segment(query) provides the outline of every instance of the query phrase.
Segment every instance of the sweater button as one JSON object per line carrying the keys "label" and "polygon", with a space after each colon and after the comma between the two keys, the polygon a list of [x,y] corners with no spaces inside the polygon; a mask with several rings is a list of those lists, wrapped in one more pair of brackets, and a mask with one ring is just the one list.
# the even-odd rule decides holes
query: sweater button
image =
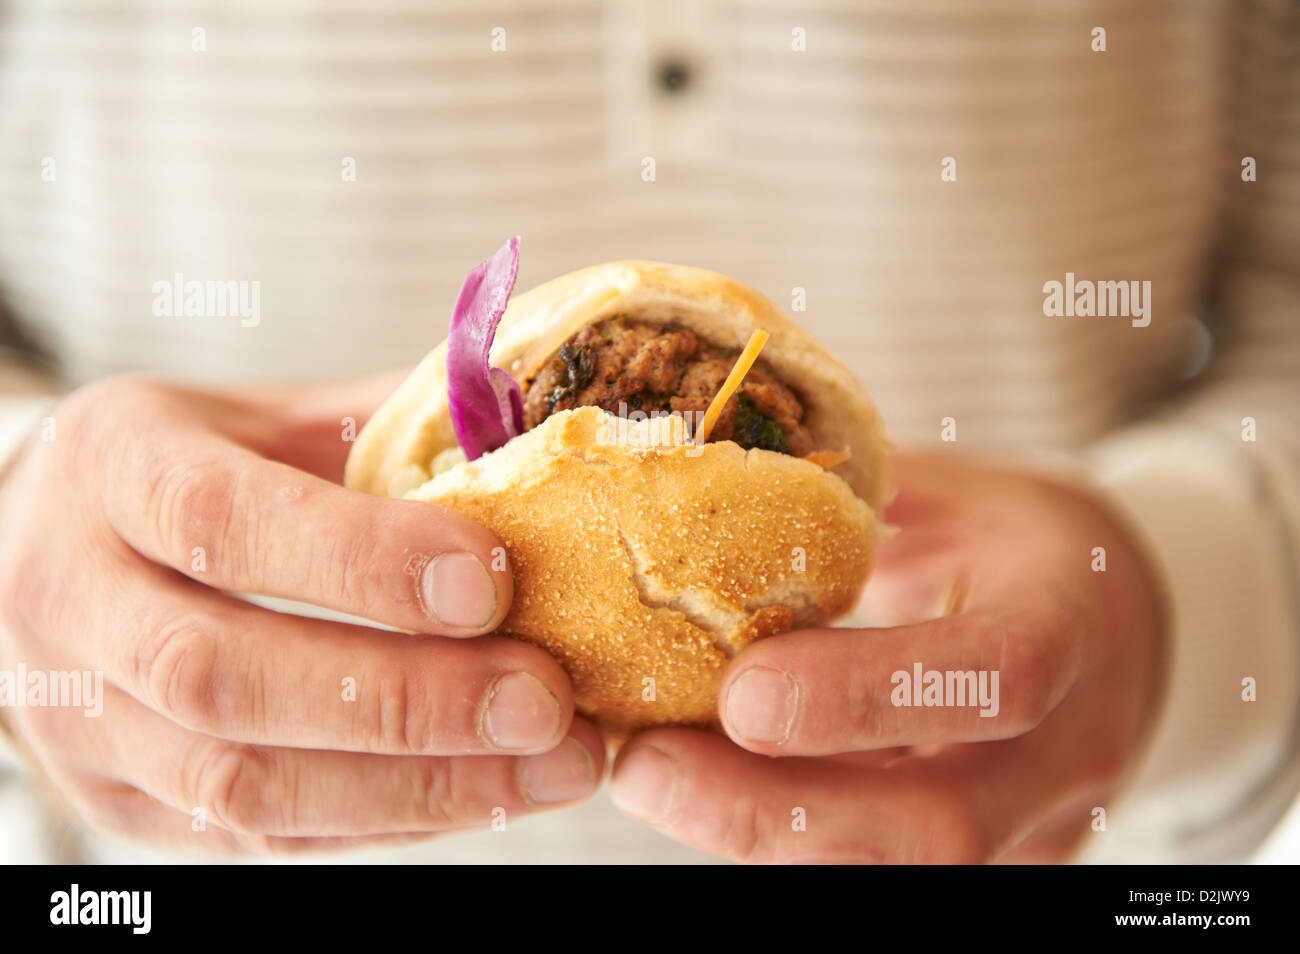
{"label": "sweater button", "polygon": [[682,59],[674,57],[662,60],[657,69],[657,81],[661,91],[674,95],[684,92],[691,82],[691,70],[688,64]]}

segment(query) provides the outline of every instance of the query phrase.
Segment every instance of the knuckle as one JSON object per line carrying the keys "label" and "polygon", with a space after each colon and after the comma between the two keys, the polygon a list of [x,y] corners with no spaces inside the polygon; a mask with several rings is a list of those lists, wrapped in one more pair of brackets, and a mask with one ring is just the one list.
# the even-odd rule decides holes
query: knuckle
{"label": "knuckle", "polygon": [[215,743],[201,746],[186,768],[189,783],[185,790],[193,793],[194,804],[218,825],[231,831],[248,834],[259,834],[277,830],[282,824],[281,814],[291,801],[283,792],[273,791],[271,758],[251,746]]}
{"label": "knuckle", "polygon": [[382,700],[378,713],[377,737],[383,751],[398,754],[426,754],[435,748],[437,734],[435,726],[435,708],[431,700],[424,698],[419,690],[417,681],[401,670],[399,663],[385,668],[393,674],[386,680],[381,692]]}
{"label": "knuckle", "polygon": [[865,746],[879,739],[891,737],[897,733],[901,716],[899,709],[891,703],[890,696],[893,686],[892,682],[882,682],[876,673],[865,668],[850,671],[848,689],[843,702],[845,717],[842,723],[853,740]]}
{"label": "knuckle", "polygon": [[401,675],[402,734],[403,751],[413,754],[425,754],[437,750],[440,745],[440,735],[438,719],[438,710],[430,693],[428,683],[405,674]]}
{"label": "knuckle", "polygon": [[720,813],[715,819],[717,829],[714,842],[719,846],[719,853],[739,863],[746,864],[761,864],[771,859],[776,850],[763,825],[763,814],[753,799],[740,799],[731,805],[729,810]]}
{"label": "knuckle", "polygon": [[175,723],[199,731],[209,730],[221,723],[224,709],[218,696],[217,649],[205,622],[192,614],[168,620],[153,637],[144,640],[137,650],[136,677],[152,707]]}
{"label": "knuckle", "polygon": [[375,569],[378,540],[367,534],[353,534],[343,539],[332,537],[318,549],[313,547],[316,566],[312,568],[314,578],[325,581],[326,592],[340,605],[355,607],[363,611],[370,608],[367,600],[368,590],[367,583]]}
{"label": "knuckle", "polygon": [[157,402],[162,392],[160,384],[142,375],[124,374],[103,378],[80,387],[56,408],[53,415],[58,428],[55,446],[59,449],[60,459],[67,463],[84,464],[114,451],[113,440],[119,428],[115,422],[127,418],[138,419],[137,409],[144,404]]}
{"label": "knuckle", "polygon": [[133,401],[147,388],[146,379],[138,375],[125,374],[104,377],[83,385],[71,393],[56,409],[60,418],[66,423],[81,424],[99,419],[106,410],[129,400]]}
{"label": "knuckle", "polygon": [[189,567],[194,547],[203,546],[210,549],[214,558],[222,560],[230,570],[231,560],[239,560],[248,548],[255,548],[255,543],[248,538],[254,527],[236,526],[238,477],[223,462],[199,460],[163,466],[152,479],[149,491],[149,508],[157,545],[168,560],[181,567]]}
{"label": "knuckle", "polygon": [[411,802],[422,811],[421,825],[429,830],[440,830],[452,827],[456,818],[465,819],[465,790],[460,779],[462,763],[454,759],[444,760],[422,760],[419,772],[415,773],[417,789]]}

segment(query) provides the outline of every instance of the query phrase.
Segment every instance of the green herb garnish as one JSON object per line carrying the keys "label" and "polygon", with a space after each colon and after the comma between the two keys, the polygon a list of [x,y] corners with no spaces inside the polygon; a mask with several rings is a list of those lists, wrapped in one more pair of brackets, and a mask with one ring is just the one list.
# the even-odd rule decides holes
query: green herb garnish
{"label": "green herb garnish", "polygon": [[739,406],[734,419],[732,439],[745,449],[757,448],[787,454],[789,450],[785,435],[780,426],[771,418],[758,411],[752,399],[742,394],[737,396]]}
{"label": "green herb garnish", "polygon": [[590,347],[584,347],[573,349],[567,342],[560,349],[556,357],[555,370],[557,374],[563,374],[567,383],[554,387],[545,397],[549,413],[554,413],[557,404],[571,397],[576,398],[577,392],[589,384],[596,370],[596,358]]}

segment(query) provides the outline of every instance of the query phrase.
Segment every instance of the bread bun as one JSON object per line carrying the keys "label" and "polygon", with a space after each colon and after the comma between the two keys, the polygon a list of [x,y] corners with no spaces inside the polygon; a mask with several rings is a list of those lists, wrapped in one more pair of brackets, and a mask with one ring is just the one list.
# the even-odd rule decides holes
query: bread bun
{"label": "bread bun", "polygon": [[497,331],[490,364],[508,370],[524,387],[561,345],[586,324],[621,314],[640,322],[673,321],[717,345],[740,347],[759,326],[771,334],[762,362],[797,394],[805,410],[804,424],[820,450],[847,450],[850,458],[830,471],[802,459],[724,441],[690,445],[679,417],[624,423],[595,407],[562,411],[475,462],[458,461],[446,394],[444,342],[430,354],[363,428],[349,458],[345,481],[353,489],[432,502],[462,512],[496,532],[506,544],[515,584],[514,603],[499,632],[545,647],[572,677],[578,711],[621,733],[659,724],[713,725],[722,673],[727,660],[755,638],[832,620],[851,608],[869,573],[880,511],[888,496],[887,446],[876,411],[852,373],[759,294],[711,271],[645,262],[614,262],[562,276],[513,299]]}

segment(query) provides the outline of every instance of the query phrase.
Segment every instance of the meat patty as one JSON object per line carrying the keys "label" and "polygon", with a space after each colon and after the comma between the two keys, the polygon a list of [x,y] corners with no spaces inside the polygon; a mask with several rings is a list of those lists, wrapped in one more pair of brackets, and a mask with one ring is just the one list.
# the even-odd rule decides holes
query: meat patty
{"label": "meat patty", "polygon": [[[711,435],[713,440],[733,440],[747,448],[757,446],[802,457],[814,449],[811,437],[801,425],[803,407],[791,391],[769,374],[754,367],[746,376],[736,394],[732,395],[723,407]],[[687,369],[677,393],[670,401],[672,411],[703,413],[712,401],[732,367],[734,361],[726,359],[707,359],[693,364]]]}
{"label": "meat patty", "polygon": [[[677,326],[632,322],[620,316],[582,329],[563,345],[528,386],[524,398],[525,428],[532,429],[555,412],[580,406],[597,406],[617,414],[621,402],[630,410],[704,413],[733,365],[737,352],[707,343],[691,331]],[[745,448],[757,447],[802,456],[814,449],[811,437],[802,425],[803,408],[797,397],[771,374],[756,366],[748,373],[737,394],[728,400],[710,437],[714,440],[734,440]]]}

